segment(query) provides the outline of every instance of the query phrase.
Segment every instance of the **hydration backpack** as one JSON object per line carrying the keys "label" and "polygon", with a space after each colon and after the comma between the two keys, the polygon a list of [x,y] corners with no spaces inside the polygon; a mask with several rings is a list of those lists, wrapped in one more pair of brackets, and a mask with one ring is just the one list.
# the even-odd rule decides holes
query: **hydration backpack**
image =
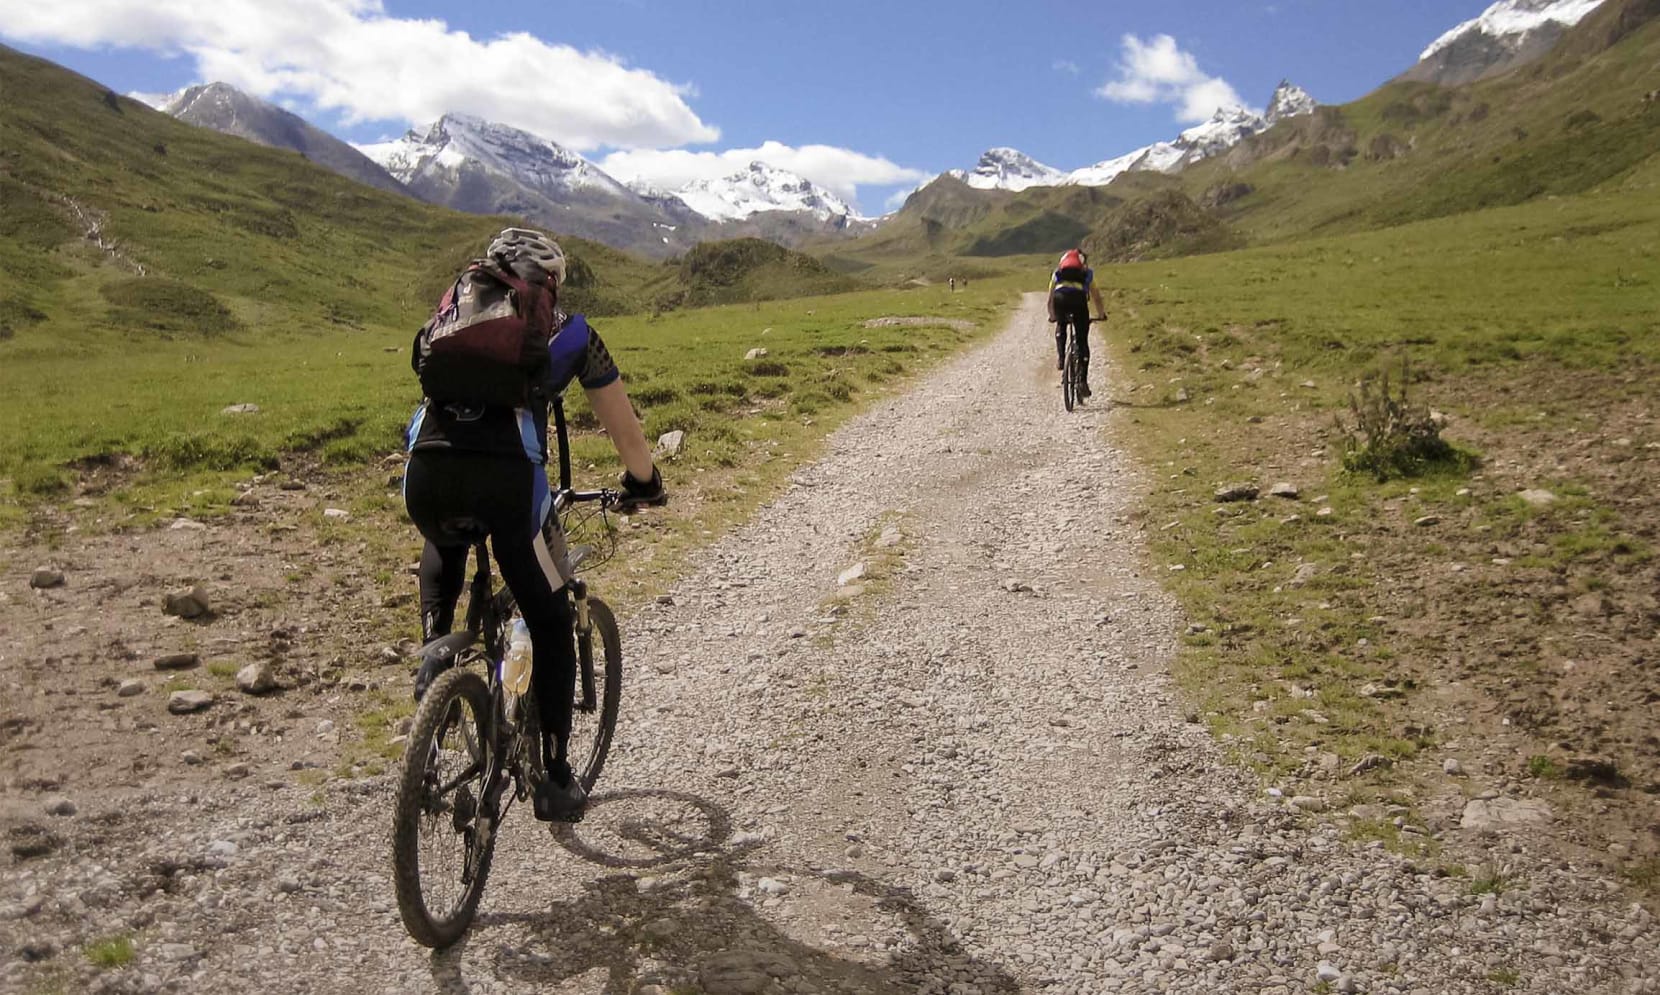
{"label": "hydration backpack", "polygon": [[1084,286],[1088,272],[1081,254],[1076,250],[1069,250],[1062,255],[1055,273],[1056,280],[1062,284],[1074,284],[1078,286]]}
{"label": "hydration backpack", "polygon": [[546,287],[526,281],[488,260],[473,261],[444,295],[431,319],[416,334],[410,360],[428,399],[516,407],[526,405],[545,392],[549,369],[548,343],[553,332],[553,298]]}

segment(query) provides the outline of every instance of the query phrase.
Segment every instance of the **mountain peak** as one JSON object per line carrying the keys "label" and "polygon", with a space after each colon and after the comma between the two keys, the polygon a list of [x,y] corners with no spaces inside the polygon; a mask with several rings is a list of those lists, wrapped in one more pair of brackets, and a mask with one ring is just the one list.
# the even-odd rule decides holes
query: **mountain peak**
{"label": "mountain peak", "polygon": [[672,192],[691,209],[708,218],[719,221],[742,220],[760,212],[777,211],[809,213],[821,221],[859,217],[846,202],[800,175],[759,160],[752,160],[746,167],[722,178],[694,181]]}
{"label": "mountain peak", "polygon": [[1035,186],[1058,186],[1066,181],[1067,174],[1048,166],[1011,147],[995,147],[983,152],[973,170],[951,170],[949,174],[978,189],[1022,190]]}
{"label": "mountain peak", "polygon": [[1513,69],[1547,52],[1567,29],[1578,23],[1603,4],[1603,0],[1499,0],[1473,19],[1458,24],[1431,43],[1403,78],[1452,85],[1470,82]]}
{"label": "mountain peak", "polygon": [[1318,103],[1304,88],[1283,79],[1275,89],[1264,117],[1268,124],[1272,125],[1284,119],[1311,113],[1318,107]]}

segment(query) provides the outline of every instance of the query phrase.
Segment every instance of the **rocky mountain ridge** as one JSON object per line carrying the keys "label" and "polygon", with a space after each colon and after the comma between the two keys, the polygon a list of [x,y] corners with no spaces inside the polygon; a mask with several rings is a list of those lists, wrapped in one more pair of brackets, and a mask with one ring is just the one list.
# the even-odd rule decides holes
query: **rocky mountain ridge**
{"label": "rocky mountain ridge", "polygon": [[1536,58],[1550,50],[1564,33],[1602,5],[1605,0],[1498,0],[1477,17],[1457,25],[1432,42],[1421,55],[1419,61],[1400,78],[1453,86],[1504,73]]}

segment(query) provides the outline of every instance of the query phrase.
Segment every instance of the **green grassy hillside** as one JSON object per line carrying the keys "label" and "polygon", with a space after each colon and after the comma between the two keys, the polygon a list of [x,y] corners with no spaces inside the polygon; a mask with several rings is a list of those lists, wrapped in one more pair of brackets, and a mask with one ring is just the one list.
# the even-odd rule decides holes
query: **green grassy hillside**
{"label": "green grassy hillside", "polygon": [[844,292],[858,288],[859,281],[833,270],[815,258],[757,238],[743,238],[700,244],[685,254],[674,268],[675,283],[659,293],[654,306],[664,309],[780,299]]}

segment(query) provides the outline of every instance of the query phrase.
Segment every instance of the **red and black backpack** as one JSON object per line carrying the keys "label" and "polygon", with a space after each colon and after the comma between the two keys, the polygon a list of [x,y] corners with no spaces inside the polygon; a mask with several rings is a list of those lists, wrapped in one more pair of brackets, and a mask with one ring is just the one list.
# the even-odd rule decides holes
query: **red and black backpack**
{"label": "red and black backpack", "polygon": [[554,331],[554,300],[547,287],[524,280],[488,260],[474,260],[441,298],[432,318],[416,333],[410,361],[428,398],[440,401],[459,401],[502,406],[523,406],[544,395],[549,369],[548,343]]}

